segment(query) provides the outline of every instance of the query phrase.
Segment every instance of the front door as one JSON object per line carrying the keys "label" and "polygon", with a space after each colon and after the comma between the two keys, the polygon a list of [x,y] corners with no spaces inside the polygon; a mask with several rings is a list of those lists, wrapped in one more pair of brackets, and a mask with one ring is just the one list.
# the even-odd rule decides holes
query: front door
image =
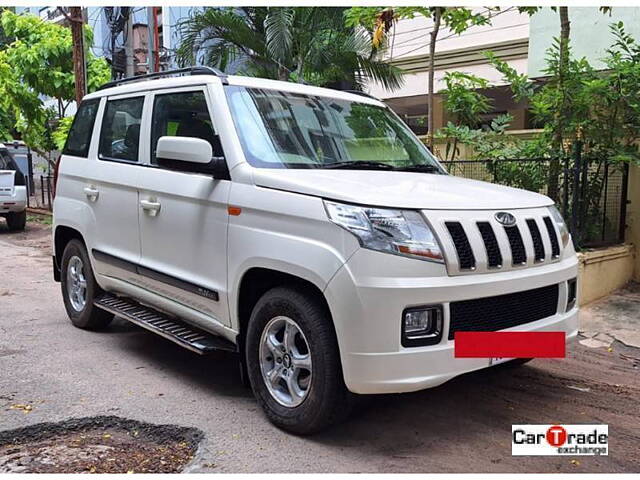
{"label": "front door", "polygon": [[212,143],[214,155],[221,155],[219,143],[212,120],[206,88],[191,88],[178,90],[172,89],[170,93],[157,92],[153,95],[150,127],[143,133],[148,150],[149,168],[139,180],[141,263],[140,273],[146,288],[174,301],[203,313],[223,324],[229,325],[226,288],[227,266],[227,204],[231,182],[226,180],[214,180],[211,175],[181,172],[157,166],[155,154],[158,139],[162,136],[180,136],[202,138]]}

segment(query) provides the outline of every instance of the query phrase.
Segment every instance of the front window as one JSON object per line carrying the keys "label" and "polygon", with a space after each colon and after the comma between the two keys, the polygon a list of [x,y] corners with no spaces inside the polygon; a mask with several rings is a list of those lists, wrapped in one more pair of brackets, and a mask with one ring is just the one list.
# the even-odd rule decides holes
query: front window
{"label": "front window", "polygon": [[152,153],[151,164],[157,164],[156,151],[159,138],[163,136],[177,136],[198,138],[208,141],[212,146],[214,156],[222,156],[222,150],[219,138],[214,132],[205,97],[204,92],[200,91],[160,94],[155,96],[151,130],[152,146]]}
{"label": "front window", "polygon": [[226,89],[235,125],[248,161],[253,167],[272,168],[330,168],[423,171],[429,173],[445,173],[428,150],[398,118],[386,108],[366,103],[280,91],[233,86]]}

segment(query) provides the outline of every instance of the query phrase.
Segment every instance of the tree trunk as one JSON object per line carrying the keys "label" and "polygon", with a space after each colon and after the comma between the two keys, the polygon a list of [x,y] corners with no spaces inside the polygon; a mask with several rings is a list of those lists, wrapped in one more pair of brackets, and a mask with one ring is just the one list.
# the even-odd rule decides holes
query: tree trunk
{"label": "tree trunk", "polygon": [[76,101],[78,106],[86,93],[86,66],[83,27],[84,22],[81,7],[69,7],[69,15],[71,19],[71,24],[73,47],[73,60],[74,68],[75,90]]}
{"label": "tree trunk", "polygon": [[437,37],[441,23],[442,9],[446,7],[434,7],[433,18],[434,23],[432,31],[430,32],[429,63],[428,97],[428,115],[427,119],[428,129],[428,146],[431,151],[433,151],[434,136],[434,119],[433,115],[434,109],[434,88],[435,66],[435,54]]}
{"label": "tree trunk", "polygon": [[[564,121],[567,114],[567,99],[564,87],[564,81],[569,61],[569,51],[570,23],[568,13],[568,7],[559,7],[560,29],[560,52],[558,76],[558,91],[560,95],[560,105],[556,112],[556,130],[554,134],[554,146],[557,152],[564,152]],[[550,163],[548,186],[548,196],[554,200],[559,202],[559,181],[561,170],[561,158],[553,158]]]}

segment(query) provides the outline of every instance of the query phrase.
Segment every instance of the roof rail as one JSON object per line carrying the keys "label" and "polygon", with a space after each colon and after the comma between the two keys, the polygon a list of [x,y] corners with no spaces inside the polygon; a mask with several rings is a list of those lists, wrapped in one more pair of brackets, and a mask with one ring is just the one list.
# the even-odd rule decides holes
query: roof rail
{"label": "roof rail", "polygon": [[341,90],[348,93],[359,95],[380,101],[378,98],[368,93],[358,90]]}
{"label": "roof rail", "polygon": [[106,83],[97,89],[100,90],[117,86],[128,83],[172,76],[177,75],[214,75],[221,78],[223,83],[226,84],[226,74],[223,72],[215,68],[206,66],[198,66],[158,72],[119,79]]}

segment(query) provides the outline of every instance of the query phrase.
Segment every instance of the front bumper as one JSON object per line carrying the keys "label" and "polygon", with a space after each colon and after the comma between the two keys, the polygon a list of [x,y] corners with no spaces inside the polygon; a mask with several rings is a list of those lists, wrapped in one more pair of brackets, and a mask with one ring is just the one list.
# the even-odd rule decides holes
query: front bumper
{"label": "front bumper", "polygon": [[[325,295],[332,313],[338,339],[345,382],[351,392],[365,394],[410,392],[439,385],[461,374],[490,366],[487,358],[454,358],[454,340],[448,340],[449,322],[449,302],[494,296],[559,284],[557,315],[508,329],[514,331],[564,331],[568,342],[578,334],[578,308],[565,312],[567,297],[567,281],[577,277],[577,260],[573,252],[557,263],[531,268],[496,273],[451,277],[446,275],[445,266],[361,249],[337,273],[326,288]],[[442,304],[444,312],[444,336],[438,345],[406,348],[401,345],[401,314],[406,307]]]}
{"label": "front bumper", "polygon": [[24,211],[27,207],[27,192],[25,186],[15,186],[13,194],[5,196],[0,196],[0,215],[10,213],[19,213]]}

